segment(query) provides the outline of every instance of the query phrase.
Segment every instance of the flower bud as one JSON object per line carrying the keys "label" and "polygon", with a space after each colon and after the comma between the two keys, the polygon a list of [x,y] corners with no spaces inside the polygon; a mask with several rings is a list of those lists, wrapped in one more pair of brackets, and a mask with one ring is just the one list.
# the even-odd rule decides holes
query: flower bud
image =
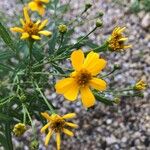
{"label": "flower bud", "polygon": [[139,81],[135,84],[133,88],[136,90],[140,90],[138,91],[145,90],[147,86],[147,85],[143,80],[141,80]]}
{"label": "flower bud", "polygon": [[60,33],[64,33],[67,32],[68,29],[66,25],[62,24],[58,26],[58,29]]}
{"label": "flower bud", "polygon": [[39,149],[39,143],[36,139],[32,141],[30,145],[30,149],[32,150],[36,150]]}
{"label": "flower bud", "polygon": [[115,98],[113,99],[115,100],[113,100],[115,104],[120,104],[121,99],[117,97]]}
{"label": "flower bud", "polygon": [[101,20],[99,19],[97,19],[96,23],[96,27],[101,27],[103,24]]}
{"label": "flower bud", "polygon": [[20,99],[23,104],[26,100],[27,99],[25,94],[21,94]]}
{"label": "flower bud", "polygon": [[16,136],[20,136],[23,135],[26,130],[26,128],[25,124],[21,123],[18,123],[14,126],[13,131]]}
{"label": "flower bud", "polygon": [[121,66],[117,64],[114,65],[114,70],[118,70],[121,69]]}
{"label": "flower bud", "polygon": [[86,11],[93,6],[91,5],[93,4],[88,3],[85,5],[85,9]]}

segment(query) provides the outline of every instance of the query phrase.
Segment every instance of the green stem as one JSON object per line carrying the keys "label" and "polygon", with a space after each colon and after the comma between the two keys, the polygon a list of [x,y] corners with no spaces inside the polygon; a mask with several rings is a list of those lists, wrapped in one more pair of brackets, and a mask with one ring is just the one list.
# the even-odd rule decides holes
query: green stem
{"label": "green stem", "polygon": [[50,110],[53,115],[55,113],[55,109],[54,111],[52,104],[50,104],[47,100],[47,99],[44,95],[36,82],[34,82],[35,86],[36,86],[36,90],[39,92],[43,99],[45,103],[46,103]]}
{"label": "green stem", "polygon": [[58,51],[61,47],[63,40],[64,36],[64,32],[63,34],[62,32],[60,42],[58,49]]}
{"label": "green stem", "polygon": [[31,72],[32,59],[32,54],[33,42],[31,39],[29,42],[29,69]]}

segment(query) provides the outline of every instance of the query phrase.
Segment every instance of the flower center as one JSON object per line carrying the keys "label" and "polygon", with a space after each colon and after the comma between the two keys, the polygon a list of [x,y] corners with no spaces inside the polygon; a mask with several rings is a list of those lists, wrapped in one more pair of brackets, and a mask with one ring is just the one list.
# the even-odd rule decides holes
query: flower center
{"label": "flower center", "polygon": [[38,26],[32,22],[28,22],[30,23],[26,23],[24,26],[24,30],[30,35],[37,35],[38,31]]}
{"label": "flower center", "polygon": [[80,86],[86,86],[92,78],[92,77],[91,73],[86,70],[87,69],[83,69],[79,71],[75,77],[75,78],[77,82]]}
{"label": "flower center", "polygon": [[55,131],[56,132],[61,132],[65,125],[65,120],[60,118],[55,119],[54,121],[52,121],[50,125],[51,129]]}

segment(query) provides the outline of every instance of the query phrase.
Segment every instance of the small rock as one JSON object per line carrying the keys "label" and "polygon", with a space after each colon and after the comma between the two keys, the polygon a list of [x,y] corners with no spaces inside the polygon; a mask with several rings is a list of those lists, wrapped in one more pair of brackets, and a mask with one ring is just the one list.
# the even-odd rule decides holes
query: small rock
{"label": "small rock", "polygon": [[150,27],[150,14],[148,13],[147,13],[142,20],[141,25],[143,28],[147,28]]}

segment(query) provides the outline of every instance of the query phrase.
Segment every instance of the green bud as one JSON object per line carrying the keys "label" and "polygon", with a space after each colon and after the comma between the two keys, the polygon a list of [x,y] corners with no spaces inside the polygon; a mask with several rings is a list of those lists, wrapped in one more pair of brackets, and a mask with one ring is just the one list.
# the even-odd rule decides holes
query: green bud
{"label": "green bud", "polygon": [[92,7],[92,4],[88,3],[85,5],[85,10],[87,10]]}
{"label": "green bud", "polygon": [[121,99],[117,97],[115,98],[113,99],[115,100],[113,100],[115,104],[120,104]]}
{"label": "green bud", "polygon": [[96,23],[96,27],[101,27],[103,24],[101,20],[99,19],[97,19]]}
{"label": "green bud", "polygon": [[117,64],[115,64],[114,67],[115,70],[117,70],[121,69],[121,66]]}
{"label": "green bud", "polygon": [[27,99],[25,94],[21,94],[20,98],[21,102],[25,102],[26,100]]}
{"label": "green bud", "polygon": [[62,24],[61,23],[58,27],[58,29],[60,33],[64,33],[67,32],[68,29],[66,25]]}
{"label": "green bud", "polygon": [[103,12],[99,12],[98,16],[101,17],[103,17],[104,13]]}
{"label": "green bud", "polygon": [[39,144],[37,140],[33,140],[30,145],[30,149],[33,150],[37,150],[39,148]]}

